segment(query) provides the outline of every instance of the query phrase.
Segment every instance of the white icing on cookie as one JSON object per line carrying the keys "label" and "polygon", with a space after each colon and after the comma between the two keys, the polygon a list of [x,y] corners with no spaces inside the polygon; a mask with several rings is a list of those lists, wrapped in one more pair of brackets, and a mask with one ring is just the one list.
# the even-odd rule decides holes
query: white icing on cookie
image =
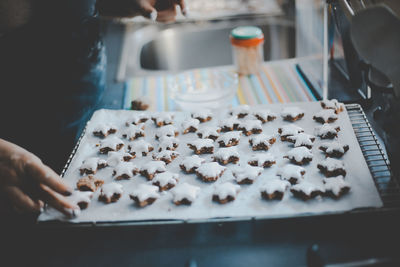
{"label": "white icing on cookie", "polygon": [[324,123],[322,126],[318,127],[315,128],[315,134],[320,137],[323,137],[329,134],[333,135],[337,135],[337,132],[339,132],[340,128],[336,126],[334,126],[328,123]]}
{"label": "white icing on cookie", "polygon": [[138,170],[138,168],[134,163],[130,162],[125,162],[121,161],[114,169],[114,173],[113,173],[115,177],[126,176],[128,177],[126,178],[132,178],[134,175]]}
{"label": "white icing on cookie", "polygon": [[153,150],[153,149],[152,145],[144,140],[140,140],[132,142],[129,145],[129,149],[130,153],[132,153],[134,152],[137,157],[141,157],[143,154],[144,153],[146,154]]}
{"label": "white icing on cookie", "polygon": [[289,180],[294,179],[298,181],[303,179],[303,175],[302,173],[306,171],[303,167],[302,167],[296,165],[288,164],[283,167],[279,168],[277,171],[277,175],[281,177],[281,179],[289,181]]}
{"label": "white icing on cookie", "polygon": [[124,130],[123,135],[123,136],[129,140],[134,140],[139,137],[141,137],[145,135],[145,133],[142,127],[145,127],[142,125],[135,125],[131,124]]}
{"label": "white icing on cookie", "polygon": [[321,142],[320,148],[321,148],[325,149],[325,153],[328,154],[330,154],[334,152],[338,152],[343,154],[346,152],[345,147],[347,147],[347,145],[344,145],[338,142],[323,142],[322,144]]}
{"label": "white icing on cookie", "polygon": [[267,162],[275,162],[275,157],[270,153],[258,153],[251,156],[248,161],[249,163],[254,161],[257,162],[258,162],[258,166],[261,167]]}
{"label": "white icing on cookie", "polygon": [[177,138],[173,137],[164,136],[159,139],[159,145],[158,149],[159,151],[166,150],[175,150],[175,149],[178,145],[179,144],[179,140]]}
{"label": "white icing on cookie", "polygon": [[163,187],[169,184],[174,185],[176,185],[178,181],[179,175],[175,173],[169,172],[168,171],[166,172],[160,173],[155,176],[152,181],[154,183],[152,184],[159,183],[160,187]]}
{"label": "white icing on cookie", "polygon": [[189,118],[184,121],[183,121],[181,126],[182,126],[183,131],[187,130],[191,128],[198,129],[200,122],[198,119]]}
{"label": "white icing on cookie", "polygon": [[250,138],[249,141],[252,145],[252,146],[263,145],[267,146],[269,148],[272,144],[269,142],[272,141],[275,137],[272,135],[262,134],[258,134]]}
{"label": "white icing on cookie", "polygon": [[164,137],[174,137],[178,134],[178,130],[175,126],[171,125],[165,125],[167,126],[163,126],[158,129],[157,130],[155,136],[158,139]]}
{"label": "white icing on cookie", "polygon": [[323,142],[325,143],[321,143],[320,147],[324,148],[326,153],[329,154],[330,154],[336,151],[344,154],[346,152],[345,147],[348,145],[344,145],[338,142]]}
{"label": "white icing on cookie", "polygon": [[78,205],[78,203],[85,203],[89,204],[90,203],[93,196],[93,192],[88,191],[84,191],[74,190],[71,195],[67,197],[69,203],[70,202],[72,204]]}
{"label": "white icing on cookie", "polygon": [[164,160],[171,161],[180,155],[179,154],[179,153],[175,151],[171,150],[162,150],[162,151],[154,155],[153,156],[154,159],[159,160]]}
{"label": "white icing on cookie", "polygon": [[197,170],[198,171],[196,172],[205,177],[218,177],[227,169],[216,162],[211,162],[209,163],[205,163],[200,166]]}
{"label": "white icing on cookie", "polygon": [[297,162],[301,162],[305,159],[313,159],[313,155],[309,149],[303,146],[299,147],[297,147],[292,149],[286,153],[286,155],[288,158]]}
{"label": "white icing on cookie", "polygon": [[93,132],[99,132],[105,135],[107,134],[109,130],[114,129],[116,129],[116,127],[107,123],[101,123],[97,125],[95,125],[97,126],[93,128]]}
{"label": "white icing on cookie", "polygon": [[330,120],[337,120],[339,115],[335,114],[335,111],[331,109],[325,109],[320,111],[314,115],[314,118],[322,118],[326,124]]}
{"label": "white icing on cookie", "polygon": [[233,184],[229,182],[226,182],[215,186],[213,195],[214,195],[218,196],[220,200],[223,200],[229,197],[231,197],[235,198],[239,192],[240,190],[240,186],[238,185]]}
{"label": "white icing on cookie", "polygon": [[302,113],[304,116],[304,111],[301,109],[297,107],[287,107],[282,110],[281,115],[283,118],[288,117],[294,118],[301,115]]}
{"label": "white icing on cookie", "polygon": [[239,129],[242,129],[246,131],[258,130],[262,130],[262,125],[261,121],[252,119],[248,119],[250,120],[245,120],[240,122]]}
{"label": "white icing on cookie", "polygon": [[256,110],[252,112],[252,115],[258,119],[263,121],[266,122],[272,120],[274,120],[277,116],[276,114],[272,112],[268,109],[259,109],[261,110]]}
{"label": "white icing on cookie", "polygon": [[141,171],[147,171],[147,173],[152,174],[158,172],[158,173],[167,171],[165,162],[161,161],[150,161],[146,163],[141,167]]}
{"label": "white icing on cookie", "polygon": [[350,184],[345,181],[343,176],[336,176],[338,177],[324,178],[323,177],[323,181],[325,189],[325,190],[332,193],[337,197],[339,197],[340,194],[343,189],[350,189]]}
{"label": "white icing on cookie", "polygon": [[132,125],[137,125],[148,120],[149,118],[149,116],[144,113],[134,113],[126,123],[126,127],[127,126],[134,124]]}
{"label": "white icing on cookie", "polygon": [[229,159],[231,157],[235,157],[239,158],[239,152],[238,152],[236,147],[227,147],[225,148],[220,148],[215,154],[214,152],[214,157],[215,159],[219,159],[224,161]]}
{"label": "white icing on cookie", "polygon": [[158,125],[163,124],[161,125],[166,125],[174,123],[173,122],[173,118],[174,118],[173,114],[165,112],[153,114],[152,118],[155,122]]}
{"label": "white icing on cookie", "polygon": [[222,134],[217,140],[217,142],[218,142],[222,141],[225,145],[229,143],[229,141],[234,140],[235,142],[235,140],[239,141],[241,137],[242,133],[243,132],[237,131],[233,131]]}
{"label": "white icing on cookie", "polygon": [[262,167],[258,167],[252,166],[245,164],[247,165],[242,166],[238,166],[238,167],[232,170],[232,172],[237,182],[240,183],[244,180],[248,179],[249,180],[253,181],[258,177],[260,176],[263,170],[263,168]]}
{"label": "white icing on cookie", "polygon": [[288,136],[287,139],[292,142],[294,142],[294,147],[302,147],[300,146],[312,147],[315,140],[315,136],[304,133],[300,133],[292,136]]}
{"label": "white icing on cookie", "polygon": [[178,202],[183,200],[185,199],[189,201],[189,202],[193,202],[197,197],[201,189],[199,188],[201,187],[194,186],[187,183],[183,183],[179,185],[178,185],[174,188],[171,191],[173,195],[173,200],[174,202]]}
{"label": "white icing on cookie", "polygon": [[323,104],[325,109],[331,109],[335,110],[339,112],[343,110],[344,109],[344,105],[337,100],[336,99],[333,99],[329,100],[325,100],[321,101],[321,104]]}
{"label": "white icing on cookie", "polygon": [[207,120],[209,118],[207,117],[212,117],[213,115],[212,111],[208,109],[198,109],[200,110],[196,110],[191,113],[192,118],[203,120]]}
{"label": "white icing on cookie", "polygon": [[101,196],[103,196],[107,198],[107,199],[111,198],[114,194],[122,194],[123,192],[123,186],[120,184],[115,182],[111,182],[111,183],[104,184],[101,188]]}
{"label": "white icing on cookie", "polygon": [[108,123],[100,123],[100,124],[96,126],[93,130],[93,132],[95,135],[99,135],[106,136],[117,131],[117,127]]}
{"label": "white icing on cookie", "polygon": [[97,171],[99,165],[107,165],[107,162],[104,160],[97,157],[92,157],[83,161],[83,163],[81,167],[80,168],[81,171],[87,170],[94,173]]}
{"label": "white icing on cookie", "polygon": [[321,185],[304,180],[303,180],[296,184],[291,186],[291,190],[297,191],[298,192],[302,192],[308,196],[309,196],[314,192],[316,191],[325,192],[325,190]]}
{"label": "white icing on cookie", "polygon": [[345,169],[344,163],[342,161],[335,159],[331,158],[327,158],[318,164],[324,167],[330,172],[334,171],[338,169]]}
{"label": "white icing on cookie", "polygon": [[264,192],[270,195],[276,192],[280,192],[283,193],[289,188],[291,184],[288,181],[279,179],[277,178],[271,178],[273,179],[269,179],[264,183],[260,186],[260,192]]}
{"label": "white icing on cookie", "polygon": [[222,128],[228,128],[233,129],[239,125],[240,123],[240,122],[237,118],[233,117],[230,117],[222,121],[220,121],[219,126]]}
{"label": "white icing on cookie", "polygon": [[132,155],[126,152],[119,150],[121,151],[116,152],[112,152],[114,151],[108,153],[107,164],[109,166],[110,166],[114,167],[120,163],[120,162],[125,161],[124,158],[128,158],[132,159],[133,157]]}
{"label": "white icing on cookie", "polygon": [[230,114],[233,116],[235,116],[244,115],[244,116],[249,114],[250,112],[250,106],[248,105],[240,105],[231,110]]}
{"label": "white icing on cookie", "polygon": [[214,148],[214,141],[211,139],[198,139],[193,141],[189,143],[188,143],[196,148],[196,150],[200,150],[202,148]]}
{"label": "white icing on cookie", "polygon": [[110,132],[111,131],[117,131],[117,128],[113,125],[106,123],[100,123],[93,129],[93,133],[99,133],[103,135],[103,136],[107,136]]}
{"label": "white icing on cookie", "polygon": [[181,163],[181,165],[185,167],[186,170],[189,170],[193,168],[197,168],[201,166],[205,161],[205,159],[201,158],[197,155],[192,155],[194,156],[186,157]]}
{"label": "white icing on cookie", "polygon": [[160,195],[159,196],[158,190],[160,189],[156,186],[147,184],[139,184],[137,188],[133,189],[130,194],[130,196],[138,198],[138,199],[140,202],[145,201],[150,198],[153,198],[158,199]]}
{"label": "white icing on cookie", "polygon": [[283,136],[291,136],[304,132],[304,130],[302,128],[292,124],[288,125],[285,125],[280,128],[281,132],[280,135]]}
{"label": "white icing on cookie", "polygon": [[219,137],[220,128],[218,127],[207,126],[202,128],[197,131],[197,135],[201,138],[206,139],[212,136],[217,137]]}
{"label": "white icing on cookie", "polygon": [[104,149],[108,148],[112,150],[112,151],[116,151],[119,149],[117,149],[119,145],[124,145],[124,142],[119,138],[115,136],[112,136],[105,139],[100,142],[100,149]]}

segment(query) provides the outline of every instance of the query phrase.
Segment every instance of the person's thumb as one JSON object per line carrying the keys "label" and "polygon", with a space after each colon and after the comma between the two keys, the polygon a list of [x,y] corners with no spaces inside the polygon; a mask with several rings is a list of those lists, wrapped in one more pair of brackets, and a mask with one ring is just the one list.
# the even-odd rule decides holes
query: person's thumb
{"label": "person's thumb", "polygon": [[141,15],[145,17],[155,21],[157,17],[157,12],[156,10],[151,4],[148,0],[142,0],[138,2],[140,3],[139,4],[140,10]]}

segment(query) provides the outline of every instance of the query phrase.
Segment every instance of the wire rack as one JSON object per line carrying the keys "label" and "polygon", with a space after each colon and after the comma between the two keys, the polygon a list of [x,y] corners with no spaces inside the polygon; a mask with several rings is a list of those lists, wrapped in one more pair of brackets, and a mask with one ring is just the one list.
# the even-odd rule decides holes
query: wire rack
{"label": "wire rack", "polygon": [[389,161],[370,124],[361,106],[357,104],[348,104],[346,107],[353,128],[366,161],[374,180],[376,186],[384,204],[384,208],[400,208],[400,190],[399,181],[392,175]]}
{"label": "wire rack", "polygon": [[61,177],[65,177],[64,176],[72,161],[77,151],[84,136],[86,132],[87,124],[86,125],[81,134],[68,159],[61,173]]}
{"label": "wire rack", "polygon": [[[362,108],[359,104],[347,104],[346,108],[353,128],[361,149],[373,178],[373,179],[384,204],[384,207],[378,210],[400,209],[400,187],[399,182],[396,178],[392,176],[389,161],[366,116]],[[62,172],[63,177],[74,157],[77,150],[86,131],[86,128],[85,128],[70,156]],[[143,222],[115,222],[111,223],[103,223],[104,226],[111,225],[139,225]],[[83,224],[73,224],[77,226],[85,226],[84,222]],[[371,209],[365,209],[361,211],[367,212]],[[169,222],[167,221],[161,221],[164,224]],[[152,222],[151,224],[157,224],[157,222]],[[246,220],[246,218],[242,218],[242,220]],[[361,212],[358,210],[354,212]],[[142,224],[149,224],[146,222]],[[224,221],[230,221],[228,219]]]}

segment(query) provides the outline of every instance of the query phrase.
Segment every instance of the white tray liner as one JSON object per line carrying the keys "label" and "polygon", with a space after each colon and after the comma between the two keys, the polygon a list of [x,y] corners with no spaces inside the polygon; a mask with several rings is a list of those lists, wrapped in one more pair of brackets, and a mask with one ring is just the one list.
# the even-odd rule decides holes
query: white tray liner
{"label": "white tray liner", "polygon": [[[141,174],[130,180],[120,181],[123,186],[124,193],[122,197],[117,203],[107,204],[98,201],[99,189],[94,195],[88,209],[82,211],[78,217],[68,220],[74,223],[92,222],[140,221],[163,220],[200,220],[214,218],[236,218],[245,217],[268,218],[284,217],[308,214],[322,214],[344,212],[359,208],[377,208],[383,205],[353,130],[348,115],[346,111],[339,114],[339,120],[333,125],[339,125],[341,129],[338,141],[349,145],[350,149],[343,157],[347,172],[346,181],[351,184],[351,192],[337,200],[326,197],[304,201],[294,198],[288,190],[282,201],[267,201],[260,198],[259,186],[266,180],[275,176],[278,168],[286,164],[287,160],[281,157],[292,147],[289,143],[280,141],[276,129],[290,122],[285,122],[279,117],[274,121],[263,124],[263,132],[269,134],[277,134],[277,142],[270,148],[270,152],[277,156],[277,164],[270,168],[265,169],[252,185],[242,185],[241,190],[235,201],[222,205],[211,200],[215,184],[230,181],[235,182],[230,168],[236,166],[232,164],[227,165],[228,169],[216,183],[205,183],[198,179],[195,174],[186,175],[180,170],[179,165],[183,158],[194,153],[185,145],[190,139],[197,138],[196,134],[178,135],[181,142],[177,150],[181,155],[168,166],[168,170],[180,174],[179,183],[186,182],[201,187],[201,192],[197,200],[190,206],[175,206],[172,202],[172,193],[164,192],[161,197],[153,204],[144,208],[137,208],[129,197],[129,192],[140,183],[149,183]],[[123,129],[131,114],[137,111],[117,110],[97,110],[89,122],[86,132],[73,159],[64,176],[65,183],[76,189],[76,183],[81,177],[79,169],[84,159],[95,156],[107,159],[107,156],[98,154],[98,144],[100,139],[92,134],[93,129],[98,123],[109,122]],[[312,120],[312,116],[321,109],[319,101],[311,103],[276,104],[264,106],[278,114],[286,106],[293,105],[302,108],[305,112],[304,118],[294,124],[304,128],[306,133],[314,134],[314,128],[321,125]],[[318,149],[320,142],[330,141],[317,138],[313,148],[314,159],[306,168],[305,179],[322,184],[322,176],[316,166],[325,157]],[[239,146],[240,156],[240,163],[244,164],[253,152],[248,143],[248,137],[242,136]],[[59,220],[67,220],[62,214],[50,208],[40,215],[38,221]],[[147,121],[146,126],[146,139],[157,147],[154,137],[155,127],[153,121]],[[113,181],[112,174],[112,168],[108,167],[97,172],[96,177],[103,180],[107,183]],[[215,117],[211,121],[199,126],[215,125],[226,116],[227,111],[215,112],[219,118]],[[175,112],[175,125],[179,127],[183,119],[189,116],[189,113]],[[150,158],[137,158],[132,161],[139,166]],[[202,155],[207,161],[211,161],[211,155]],[[116,135],[121,136],[121,129]]]}

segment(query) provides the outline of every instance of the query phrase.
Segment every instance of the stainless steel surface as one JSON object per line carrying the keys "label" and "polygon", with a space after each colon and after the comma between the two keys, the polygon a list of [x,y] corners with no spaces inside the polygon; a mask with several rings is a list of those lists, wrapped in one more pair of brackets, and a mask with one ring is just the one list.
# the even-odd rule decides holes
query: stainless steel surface
{"label": "stainless steel surface", "polygon": [[398,266],[399,262],[398,261],[394,259],[384,258],[370,258],[372,259],[361,260],[343,263],[328,264],[323,267],[360,267],[373,266],[377,267],[388,266]]}
{"label": "stainless steel surface", "polygon": [[[377,209],[359,209],[351,211],[350,213],[374,212],[396,210],[400,210],[400,187],[399,182],[396,178],[392,176],[389,162],[382,147],[373,130],[362,108],[359,104],[347,104],[346,108],[358,141],[376,186],[384,204],[383,208]],[[249,217],[227,218],[217,218],[202,220],[164,220],[142,221],[126,221],[91,223],[43,222],[39,222],[39,225],[66,225],[76,227],[89,227],[93,226],[100,227],[127,226],[156,225],[179,224],[183,224],[209,223],[214,222],[218,223],[229,222],[241,222],[263,220],[267,219],[298,218],[317,216],[318,214],[304,214],[300,215],[283,217]],[[67,162],[62,173],[64,175],[74,157],[81,140],[85,133],[84,130],[82,134]],[[342,212],[336,212],[329,215],[342,214]]]}
{"label": "stainless steel surface", "polygon": [[186,0],[186,4],[189,11],[188,16],[191,19],[208,19],[226,17],[231,17],[240,15],[259,14],[267,14],[274,15],[278,14],[282,12],[280,6],[281,2],[276,0]]}
{"label": "stainless steel surface", "polygon": [[232,65],[232,55],[231,46],[229,38],[230,31],[237,26],[246,25],[255,25],[261,27],[265,35],[264,56],[265,60],[274,60],[294,57],[295,53],[295,29],[293,21],[285,19],[269,18],[257,19],[252,19],[211,22],[176,24],[167,26],[151,25],[137,29],[133,26],[127,28],[125,42],[121,59],[120,69],[118,79],[123,80],[135,76],[156,74],[160,71],[166,71],[173,72],[196,68],[215,66]]}
{"label": "stainless steel surface", "polygon": [[400,43],[400,19],[393,11],[386,6],[382,5],[373,7],[360,12],[352,18],[351,33],[352,41],[357,51],[363,58],[365,60],[388,77],[394,86],[394,91],[397,97],[400,97],[400,57],[398,50]]}

